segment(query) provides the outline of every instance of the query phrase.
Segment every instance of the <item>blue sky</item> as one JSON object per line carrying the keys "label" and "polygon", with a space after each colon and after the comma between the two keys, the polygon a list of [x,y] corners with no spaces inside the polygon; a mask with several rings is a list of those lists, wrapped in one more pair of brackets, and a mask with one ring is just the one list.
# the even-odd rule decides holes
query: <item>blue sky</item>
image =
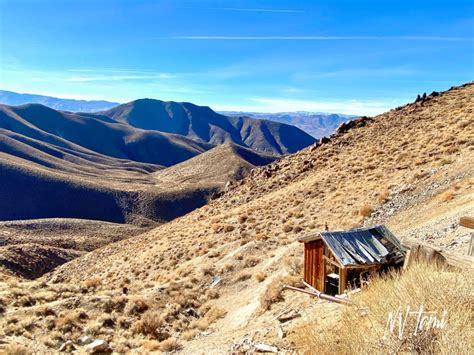
{"label": "blue sky", "polygon": [[78,1],[0,0],[0,89],[73,98],[105,99],[123,102],[145,97],[167,100],[187,101],[210,106],[219,110],[240,110],[269,112],[303,110],[363,114],[375,114],[414,99],[417,93],[445,90],[451,86],[474,80],[474,1],[336,1],[200,1],[84,0]]}

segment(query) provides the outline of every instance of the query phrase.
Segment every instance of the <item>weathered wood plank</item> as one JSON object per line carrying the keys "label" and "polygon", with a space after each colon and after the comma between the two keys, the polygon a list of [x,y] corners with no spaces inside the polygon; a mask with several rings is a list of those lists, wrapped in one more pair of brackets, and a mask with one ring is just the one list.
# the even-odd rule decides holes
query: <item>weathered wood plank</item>
{"label": "weathered wood plank", "polygon": [[469,256],[473,256],[474,252],[474,245],[473,241],[474,237],[474,233],[471,233],[470,241],[468,250],[468,254]]}
{"label": "weathered wood plank", "polygon": [[417,261],[421,261],[436,262],[459,268],[474,268],[474,256],[465,255],[450,253],[445,251],[441,248],[424,244],[410,239],[404,239],[402,242],[403,247],[409,249],[405,261],[404,268],[409,267],[410,264]]}
{"label": "weathered wood plank", "polygon": [[343,268],[342,264],[341,266],[337,261],[331,259],[325,255],[323,255],[324,260],[333,265],[336,267],[341,268]]}
{"label": "weathered wood plank", "polygon": [[342,268],[340,269],[339,270],[339,294],[343,294],[345,290],[347,281],[347,269]]}
{"label": "weathered wood plank", "polygon": [[464,216],[460,218],[459,225],[467,228],[474,229],[474,217]]}
{"label": "weathered wood plank", "polygon": [[287,285],[283,285],[282,289],[287,289],[307,294],[311,296],[330,301],[343,304],[351,304],[351,301],[347,299],[340,298],[322,293],[315,293],[312,291],[310,291]]}

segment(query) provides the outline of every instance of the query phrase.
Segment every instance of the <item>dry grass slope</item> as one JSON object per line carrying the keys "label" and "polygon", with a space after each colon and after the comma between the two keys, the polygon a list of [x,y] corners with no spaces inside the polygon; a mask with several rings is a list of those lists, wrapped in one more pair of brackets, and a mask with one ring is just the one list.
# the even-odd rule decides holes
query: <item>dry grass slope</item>
{"label": "dry grass slope", "polygon": [[[9,306],[0,322],[0,328],[9,339],[35,339],[37,349],[56,349],[66,340],[75,339],[84,333],[107,339],[116,351],[143,350],[148,341],[162,342],[164,338],[177,340],[176,346],[186,353],[205,351],[225,352],[230,350],[230,344],[249,333],[274,323],[276,314],[287,308],[289,298],[304,309],[313,306],[304,298],[281,293],[281,282],[297,282],[302,252],[294,238],[302,233],[323,229],[326,221],[331,229],[359,226],[368,218],[377,218],[383,222],[437,199],[439,194],[459,183],[460,189],[447,203],[455,209],[460,200],[472,210],[473,177],[474,85],[469,84],[432,97],[426,101],[407,105],[370,119],[360,120],[354,128],[337,134],[329,142],[310,147],[298,153],[278,160],[265,167],[253,169],[250,175],[231,188],[220,198],[201,208],[139,236],[103,247],[60,267],[40,280],[15,286],[4,285],[0,294]],[[143,324],[142,314],[150,309],[160,317],[158,332],[144,334],[138,324]],[[59,315],[72,307],[87,314],[86,319],[79,316],[66,328],[57,324]],[[35,306],[23,306],[19,299],[28,294],[37,300]],[[216,334],[205,338],[199,333],[206,327],[214,328]],[[222,280],[216,288],[208,288],[215,275]],[[43,307],[52,307],[55,314],[45,315],[39,310]],[[90,278],[101,281],[94,287],[87,286]],[[385,214],[377,214],[389,205],[391,210]],[[327,312],[333,306],[321,304]],[[35,325],[26,324],[25,315]],[[415,238],[424,237],[421,231]],[[42,329],[50,329],[47,335]]]}
{"label": "dry grass slope", "polygon": [[[470,354],[473,350],[474,329],[468,325],[474,320],[473,302],[474,276],[472,269],[461,271],[448,270],[435,265],[417,264],[404,273],[394,273],[373,280],[368,288],[354,297],[354,306],[344,308],[340,322],[323,330],[315,326],[316,320],[310,321],[294,335],[299,350],[303,352],[323,354],[409,353],[426,354]],[[418,311],[422,306],[425,313],[434,311],[437,319],[442,321],[445,310],[445,324],[440,328],[433,322],[428,326],[430,314],[422,314],[428,317],[420,323],[417,314],[406,317],[407,306],[413,311]],[[387,327],[388,315],[391,311],[395,318],[398,308],[407,321],[402,334],[399,338],[399,325],[397,317],[393,334]]]}

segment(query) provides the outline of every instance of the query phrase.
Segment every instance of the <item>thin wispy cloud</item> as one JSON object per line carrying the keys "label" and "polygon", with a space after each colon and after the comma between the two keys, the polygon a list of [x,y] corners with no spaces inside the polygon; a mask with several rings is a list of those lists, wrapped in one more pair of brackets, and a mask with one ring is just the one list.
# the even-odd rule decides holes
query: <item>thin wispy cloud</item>
{"label": "thin wispy cloud", "polygon": [[67,78],[65,81],[74,82],[82,82],[103,81],[107,82],[110,81],[116,81],[139,80],[162,80],[174,78],[174,77],[168,74],[158,74],[156,75],[110,75],[88,76],[75,76]]}
{"label": "thin wispy cloud", "polygon": [[136,70],[113,68],[87,68],[83,69],[71,69],[67,71],[79,75],[74,75],[65,79],[67,82],[92,82],[97,81],[97,82],[120,81],[143,80],[164,80],[176,78],[181,75],[150,70],[141,70],[143,69]]}
{"label": "thin wispy cloud", "polygon": [[474,38],[470,37],[454,37],[432,36],[174,36],[173,39],[192,40],[234,40],[243,41],[248,40],[252,41],[265,40],[283,40],[288,41],[292,40],[297,41],[341,41],[348,40],[346,41],[365,40],[395,40],[418,41],[451,41],[455,42],[464,41],[474,41]]}
{"label": "thin wispy cloud", "polygon": [[199,9],[208,10],[212,10],[229,11],[250,12],[261,12],[280,13],[301,13],[305,12],[303,10],[283,9],[273,9],[251,8],[244,8],[222,7],[209,7],[207,8],[201,8]]}

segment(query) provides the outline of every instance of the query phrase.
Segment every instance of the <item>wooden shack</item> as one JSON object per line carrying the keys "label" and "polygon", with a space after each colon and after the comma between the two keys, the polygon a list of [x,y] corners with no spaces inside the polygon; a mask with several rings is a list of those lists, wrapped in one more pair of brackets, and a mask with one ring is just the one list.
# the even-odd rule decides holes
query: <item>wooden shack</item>
{"label": "wooden shack", "polygon": [[305,235],[297,240],[304,243],[304,281],[321,292],[331,294],[342,294],[349,284],[357,288],[369,274],[393,267],[402,267],[406,252],[397,238],[384,225],[377,225],[372,227],[355,229],[346,231],[326,231]]}

